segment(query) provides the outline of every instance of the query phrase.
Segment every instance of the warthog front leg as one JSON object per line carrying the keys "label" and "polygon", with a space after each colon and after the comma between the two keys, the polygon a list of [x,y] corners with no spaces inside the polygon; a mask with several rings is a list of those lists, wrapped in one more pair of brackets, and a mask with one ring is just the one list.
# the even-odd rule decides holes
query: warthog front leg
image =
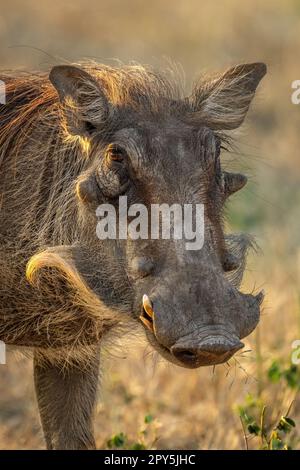
{"label": "warthog front leg", "polygon": [[95,443],[93,432],[92,417],[96,399],[99,368],[99,354],[96,354],[89,359],[89,363],[84,365],[84,368],[80,367],[80,363],[69,365],[63,368],[59,365],[55,365],[46,359],[41,362],[40,357],[36,353],[34,360],[34,376],[36,392],[42,425],[48,449],[67,449],[71,450],[80,449],[95,449]]}

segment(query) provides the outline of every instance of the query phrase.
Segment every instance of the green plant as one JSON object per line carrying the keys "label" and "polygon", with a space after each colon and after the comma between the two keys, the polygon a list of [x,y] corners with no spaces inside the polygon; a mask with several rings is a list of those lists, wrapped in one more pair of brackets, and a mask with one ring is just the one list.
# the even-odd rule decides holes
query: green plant
{"label": "green plant", "polygon": [[284,380],[289,388],[297,390],[300,390],[300,369],[297,365],[293,364],[286,366],[282,365],[278,360],[274,360],[268,370],[267,374],[270,381],[277,384],[280,380]]}
{"label": "green plant", "polygon": [[128,438],[128,436],[122,432],[114,435],[107,440],[107,447],[110,449],[120,449],[141,450],[148,449],[153,447],[157,439],[156,431],[159,426],[159,424],[155,418],[151,414],[147,414],[144,418],[144,422],[142,426],[137,435],[137,438],[133,440]]}
{"label": "green plant", "polygon": [[121,433],[114,435],[107,441],[107,445],[109,449],[116,448],[123,448],[127,440],[127,436],[123,433],[121,431]]}
{"label": "green plant", "polygon": [[[287,450],[292,449],[293,441],[290,437],[291,432],[296,428],[296,422],[289,416],[293,402],[292,402],[287,412],[272,422],[272,415],[278,414],[276,409],[277,403],[273,403],[272,408],[267,406],[262,399],[262,389],[257,396],[247,395],[244,404],[237,407],[237,411],[240,417],[243,428],[246,446],[248,449],[249,439],[257,439],[256,448],[267,450]],[[300,389],[300,370],[298,366],[293,364],[284,365],[280,360],[274,360],[271,364],[266,373],[268,381],[272,384],[281,383],[284,387],[292,390],[297,393]],[[267,407],[270,411],[267,415]]]}
{"label": "green plant", "polygon": [[261,400],[257,399],[250,395],[247,395],[245,404],[238,406],[238,412],[242,423],[246,446],[248,450],[248,443],[250,438],[258,438],[258,443],[257,448],[263,450],[288,450],[292,448],[291,443],[288,436],[296,426],[295,420],[288,416],[291,406],[286,415],[282,415],[276,422],[272,424],[270,419],[266,420],[266,414],[267,406],[263,404]]}

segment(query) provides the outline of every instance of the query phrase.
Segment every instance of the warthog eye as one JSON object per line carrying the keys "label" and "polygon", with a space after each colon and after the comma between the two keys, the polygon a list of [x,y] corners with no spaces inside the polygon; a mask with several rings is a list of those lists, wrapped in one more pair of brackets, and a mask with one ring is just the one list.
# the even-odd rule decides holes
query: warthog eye
{"label": "warthog eye", "polygon": [[123,193],[128,189],[130,182],[130,178],[128,168],[128,159],[126,150],[119,145],[115,144],[111,144],[105,149],[104,157],[100,162],[99,166],[96,172],[96,179],[101,192],[108,197],[114,198]]}

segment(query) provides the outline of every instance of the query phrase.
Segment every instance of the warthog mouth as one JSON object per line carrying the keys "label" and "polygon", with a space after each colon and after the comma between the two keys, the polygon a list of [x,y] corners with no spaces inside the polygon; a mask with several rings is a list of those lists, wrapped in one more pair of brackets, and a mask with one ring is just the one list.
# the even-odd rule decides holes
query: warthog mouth
{"label": "warthog mouth", "polygon": [[214,332],[214,326],[206,328],[210,329],[212,334],[204,334],[200,335],[199,339],[195,341],[198,332],[195,332],[191,335],[187,335],[181,338],[173,345],[169,348],[162,344],[158,341],[155,333],[154,318],[154,313],[151,302],[148,296],[144,294],[143,299],[143,304],[141,309],[140,320],[144,324],[148,341],[164,358],[173,363],[182,367],[194,369],[199,367],[217,365],[228,361],[236,352],[244,347],[244,345],[237,336],[226,332]]}

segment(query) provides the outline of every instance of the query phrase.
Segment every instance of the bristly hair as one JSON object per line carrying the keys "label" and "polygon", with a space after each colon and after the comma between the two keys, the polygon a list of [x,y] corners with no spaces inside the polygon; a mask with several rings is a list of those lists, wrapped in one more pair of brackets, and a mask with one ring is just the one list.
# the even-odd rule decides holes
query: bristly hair
{"label": "bristly hair", "polygon": [[[34,325],[36,334],[34,347],[44,349],[40,342],[41,332],[54,337],[58,349],[63,344],[72,345],[77,357],[88,362],[89,337],[98,339],[113,326],[123,332],[126,324],[125,316],[105,307],[93,291],[86,285],[71,259],[60,252],[48,251],[47,247],[74,245],[80,239],[80,215],[73,184],[85,168],[89,148],[87,139],[72,136],[68,131],[57,93],[45,73],[32,72],[28,73],[7,71],[0,74],[6,88],[6,104],[0,106],[0,169],[2,176],[0,182],[0,295],[4,300],[0,316],[0,337],[7,338],[8,342],[25,343],[31,336]],[[216,84],[215,80],[201,82],[190,98],[184,98],[181,82],[176,80],[172,74],[159,74],[149,68],[138,65],[111,67],[90,61],[75,64],[87,72],[100,86],[110,103],[120,110],[129,108],[137,112],[149,113],[161,119],[165,116],[174,115],[195,125],[209,125],[222,137],[220,122],[228,106],[239,99],[240,103],[234,119],[239,120],[248,105],[249,96],[242,93],[225,94],[233,83],[238,84],[236,76],[228,75]],[[85,105],[78,111],[84,116],[88,113],[96,123],[101,120],[95,87],[90,86],[87,93],[84,87],[78,92],[85,94]],[[28,259],[33,256],[28,267],[28,278],[40,280],[39,288],[35,289],[24,276]],[[237,254],[242,258],[246,251],[247,243],[241,243]],[[220,96],[224,101],[216,107],[209,97]],[[239,283],[241,270],[235,274],[235,281]],[[120,288],[120,279],[115,275],[115,283]],[[70,361],[61,349],[61,358]],[[5,204],[5,210],[1,211],[1,204]],[[236,248],[238,244],[235,239],[233,244]],[[99,309],[103,315],[99,318]]]}
{"label": "bristly hair", "polygon": [[[150,67],[139,65],[132,65],[115,67],[99,64],[93,61],[85,61],[74,64],[84,70],[97,82],[111,104],[118,109],[131,109],[146,114],[152,114],[161,118],[172,114],[196,125],[210,125],[207,121],[207,96],[209,92],[222,95],[222,81],[216,87],[212,87],[214,80],[208,77],[200,81],[190,97],[185,97],[182,80],[179,74],[168,72],[159,74]],[[42,117],[46,119],[53,132],[58,131],[63,123],[61,108],[56,91],[50,82],[46,73],[36,72],[14,72],[9,71],[0,73],[0,79],[5,83],[6,91],[6,105],[0,105],[1,120],[0,125],[0,166],[9,143],[17,140],[22,146],[22,142],[26,137],[27,131]],[[92,115],[92,120],[96,122],[102,121],[97,104],[97,90],[89,87],[89,97],[84,89],[78,91],[86,94],[85,101],[90,109],[81,109],[82,113]],[[74,139],[65,131],[65,144],[74,145]],[[220,130],[218,126],[214,126],[220,137],[227,141],[229,137]],[[223,93],[223,108],[228,100],[228,94]],[[201,104],[203,111],[194,112]],[[210,108],[209,112],[217,112],[216,108]],[[231,88],[227,78],[226,89]],[[243,94],[241,98],[247,101],[247,97]],[[233,84],[237,80],[234,76],[232,80]],[[218,119],[223,119],[220,112]]]}

